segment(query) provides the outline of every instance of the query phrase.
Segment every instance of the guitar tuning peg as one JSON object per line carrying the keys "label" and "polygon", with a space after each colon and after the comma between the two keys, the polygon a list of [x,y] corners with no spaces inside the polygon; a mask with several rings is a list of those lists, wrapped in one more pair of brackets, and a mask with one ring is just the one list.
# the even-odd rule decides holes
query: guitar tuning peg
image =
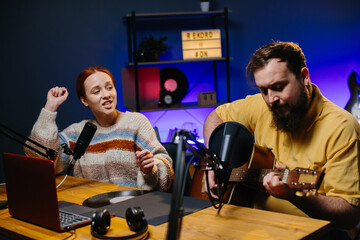
{"label": "guitar tuning peg", "polygon": [[303,197],[304,193],[301,191],[296,191],[295,195],[298,197]]}
{"label": "guitar tuning peg", "polygon": [[317,196],[318,194],[318,193],[317,189],[312,189],[311,191],[313,196]]}
{"label": "guitar tuning peg", "polygon": [[307,191],[306,193],[306,197],[309,197],[310,195],[310,191]]}

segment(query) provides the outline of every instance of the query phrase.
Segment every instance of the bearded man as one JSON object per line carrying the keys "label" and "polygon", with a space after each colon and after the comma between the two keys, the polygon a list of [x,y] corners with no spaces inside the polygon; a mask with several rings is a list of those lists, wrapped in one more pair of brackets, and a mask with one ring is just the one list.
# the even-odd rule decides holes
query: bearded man
{"label": "bearded man", "polygon": [[[331,225],[336,229],[338,234],[342,234],[345,229],[352,238],[360,218],[360,165],[359,161],[360,147],[360,126],[353,116],[324,97],[316,85],[311,83],[309,73],[303,52],[297,44],[289,42],[273,42],[257,50],[252,57],[246,69],[247,78],[255,83],[260,93],[229,103],[223,104],[210,113],[205,122],[204,127],[205,143],[207,147],[212,132],[219,124],[229,121],[235,121],[244,125],[254,137],[256,144],[270,149],[275,158],[274,168],[282,170],[286,168],[293,169],[297,167],[307,168],[315,170],[325,170],[325,176],[318,193],[307,196],[299,197],[294,190],[281,181],[281,177],[275,171],[266,175],[263,180],[263,185],[266,191],[259,193],[255,200],[253,207],[278,212],[327,220],[331,221]],[[216,188],[213,171],[209,173],[210,182],[209,189],[213,195]]]}

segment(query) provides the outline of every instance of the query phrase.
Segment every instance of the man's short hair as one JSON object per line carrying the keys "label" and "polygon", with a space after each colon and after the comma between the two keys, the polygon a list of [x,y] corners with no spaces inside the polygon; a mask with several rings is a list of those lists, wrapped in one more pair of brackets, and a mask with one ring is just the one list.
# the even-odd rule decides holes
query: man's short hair
{"label": "man's short hair", "polygon": [[249,81],[254,81],[254,72],[258,69],[263,67],[267,65],[270,60],[276,58],[283,62],[286,62],[288,68],[296,77],[298,80],[300,77],[302,68],[307,67],[306,64],[305,57],[301,49],[298,44],[291,42],[284,42],[276,41],[278,42],[273,42],[260,48],[255,52],[251,58],[249,63],[246,68],[246,76]]}

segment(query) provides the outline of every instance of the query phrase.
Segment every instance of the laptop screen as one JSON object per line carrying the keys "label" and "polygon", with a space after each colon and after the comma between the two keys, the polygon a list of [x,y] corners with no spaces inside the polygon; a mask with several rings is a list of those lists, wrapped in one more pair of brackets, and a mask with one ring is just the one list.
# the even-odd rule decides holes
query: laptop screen
{"label": "laptop screen", "polygon": [[[54,164],[52,160],[47,159],[43,159],[8,153],[3,153],[4,170],[5,174],[9,213],[14,217],[48,228],[59,231],[65,230],[60,226],[59,211],[59,207],[57,195]],[[88,208],[90,213],[93,209]],[[77,206],[85,208],[83,206],[77,205]]]}

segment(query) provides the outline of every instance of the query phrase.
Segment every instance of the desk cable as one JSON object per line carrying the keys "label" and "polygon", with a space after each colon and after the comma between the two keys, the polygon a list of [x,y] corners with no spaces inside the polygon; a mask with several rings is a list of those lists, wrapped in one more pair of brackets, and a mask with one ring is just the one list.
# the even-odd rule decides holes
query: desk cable
{"label": "desk cable", "polygon": [[65,237],[67,238],[62,239],[65,240],[71,238],[73,235],[75,240],[76,236],[76,228],[72,227],[66,227],[66,231],[70,232],[71,234],[72,235]]}
{"label": "desk cable", "polygon": [[69,174],[66,174],[62,181],[55,187],[58,188],[59,188],[66,179],[68,175]]}

